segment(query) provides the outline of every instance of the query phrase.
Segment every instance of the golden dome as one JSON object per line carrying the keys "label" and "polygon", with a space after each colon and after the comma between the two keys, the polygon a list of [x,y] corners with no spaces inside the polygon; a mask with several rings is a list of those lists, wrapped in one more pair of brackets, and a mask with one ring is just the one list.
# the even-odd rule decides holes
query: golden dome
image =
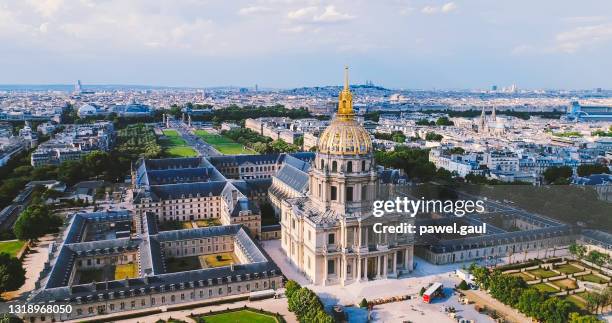
{"label": "golden dome", "polygon": [[345,82],[343,90],[339,93],[339,99],[338,112],[335,118],[322,134],[318,142],[318,152],[324,154],[347,155],[364,155],[372,153],[372,142],[368,133],[363,127],[354,120],[354,114],[352,104],[352,94],[350,91],[348,81],[348,67],[345,67]]}

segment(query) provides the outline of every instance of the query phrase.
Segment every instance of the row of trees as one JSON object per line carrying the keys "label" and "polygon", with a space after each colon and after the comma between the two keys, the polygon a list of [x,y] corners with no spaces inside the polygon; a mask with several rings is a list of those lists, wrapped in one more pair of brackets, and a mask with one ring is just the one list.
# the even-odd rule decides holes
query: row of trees
{"label": "row of trees", "polygon": [[571,322],[575,323],[582,322],[600,322],[595,316],[585,315],[579,315],[580,310],[574,304],[564,299],[545,294],[534,288],[528,286],[522,278],[503,274],[498,270],[491,272],[486,268],[472,264],[469,271],[473,274],[475,283],[481,288],[488,291],[490,295],[505,304],[515,308],[526,315],[534,318],[542,322],[551,323]]}
{"label": "row of trees", "polygon": [[[548,184],[559,185],[566,185],[570,183],[570,180],[573,175],[573,171],[572,167],[568,166],[554,166],[546,169],[543,173],[544,178]],[[599,164],[585,164],[577,166],[577,172],[578,176],[584,177],[589,176],[595,174],[608,174],[611,172],[607,166]]]}
{"label": "row of trees", "polygon": [[[211,121],[215,123],[220,123],[226,121],[233,121],[240,122],[248,118],[273,117],[288,117],[293,119],[308,118],[313,117],[306,108],[290,109],[286,108],[282,105],[278,104],[273,106],[244,106],[230,105],[229,107],[222,109],[215,109],[210,113],[198,115],[192,115],[192,120],[197,121]],[[180,117],[182,114],[181,107],[174,105],[170,108],[170,113],[176,117]],[[206,106],[197,106],[192,105],[192,108],[209,108]],[[189,102],[184,106],[189,107]]]}
{"label": "row of trees", "polygon": [[607,131],[601,130],[597,130],[591,133],[593,136],[608,137],[612,137],[612,124]]}
{"label": "row of trees", "polygon": [[290,279],[285,285],[285,293],[288,299],[288,308],[290,311],[295,313],[299,321],[303,323],[333,323],[334,319],[324,311],[323,305],[317,295],[311,290],[305,287],[301,287],[298,283]]}
{"label": "row of trees", "polygon": [[572,243],[569,247],[569,251],[575,258],[579,259],[583,259],[592,263],[600,267],[607,264],[612,264],[612,258],[608,254],[599,252],[595,250],[592,250],[587,253],[587,247],[576,243]]}
{"label": "row of trees", "polygon": [[426,119],[423,119],[416,121],[415,125],[426,126],[452,126],[455,124],[449,118],[444,116],[445,117],[440,117],[434,122],[435,121],[430,121]]}
{"label": "row of trees", "polygon": [[406,137],[402,131],[394,131],[391,133],[382,133],[378,132],[374,133],[374,137],[377,139],[393,141],[399,143],[404,143],[406,139]]}
{"label": "row of trees", "polygon": [[281,139],[272,141],[272,139],[245,128],[236,128],[234,129],[222,132],[223,135],[252,149],[261,154],[278,153],[288,153],[300,151],[301,149],[298,145],[290,144]]}

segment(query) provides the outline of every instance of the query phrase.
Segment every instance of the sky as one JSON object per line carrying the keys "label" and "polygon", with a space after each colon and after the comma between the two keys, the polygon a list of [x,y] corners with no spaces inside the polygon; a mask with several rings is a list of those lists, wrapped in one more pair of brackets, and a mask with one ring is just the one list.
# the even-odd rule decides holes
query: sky
{"label": "sky", "polygon": [[520,88],[539,89],[555,88],[570,89],[612,88],[612,1],[608,0],[345,0],[334,1],[266,0],[0,0],[0,84],[73,84],[78,78],[85,84],[130,84],[197,87],[226,86],[258,86],[263,89],[342,84],[343,66],[351,66],[351,83],[362,83],[368,80],[385,87],[407,89],[470,89],[508,86],[514,83]]}

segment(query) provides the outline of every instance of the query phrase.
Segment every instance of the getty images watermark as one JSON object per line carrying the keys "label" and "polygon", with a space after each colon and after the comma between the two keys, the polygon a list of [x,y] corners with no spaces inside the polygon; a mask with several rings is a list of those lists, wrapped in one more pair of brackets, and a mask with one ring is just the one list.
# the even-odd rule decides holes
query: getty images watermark
{"label": "getty images watermark", "polygon": [[[407,197],[398,197],[394,200],[376,200],[373,204],[373,216],[379,218],[387,214],[402,215],[407,215],[413,218],[418,214],[432,213],[445,214],[451,214],[457,217],[462,217],[468,214],[485,212],[485,202],[482,200],[427,200],[423,198],[419,199],[410,199]],[[401,223],[393,225],[388,225],[378,222],[373,225],[373,231],[376,233],[400,233],[413,234],[418,233],[419,235],[430,234],[457,234],[461,235],[476,234],[486,234],[486,222],[479,225],[458,225],[456,222],[449,225],[416,225],[413,223]]]}

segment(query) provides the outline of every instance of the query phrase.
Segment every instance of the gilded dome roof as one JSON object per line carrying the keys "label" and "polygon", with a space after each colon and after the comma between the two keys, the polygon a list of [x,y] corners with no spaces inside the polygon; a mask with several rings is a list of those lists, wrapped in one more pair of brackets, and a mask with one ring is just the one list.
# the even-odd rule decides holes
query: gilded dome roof
{"label": "gilded dome roof", "polygon": [[363,155],[372,153],[372,142],[368,133],[364,128],[353,119],[344,120],[336,118],[325,130],[320,137],[318,147],[318,152],[325,154],[348,155]]}
{"label": "gilded dome roof", "polygon": [[372,142],[368,133],[354,118],[352,99],[352,93],[350,92],[348,78],[348,68],[345,68],[345,81],[343,90],[339,94],[338,112],[335,118],[332,122],[324,131],[318,141],[318,152],[325,154],[348,155],[363,155],[372,153]]}

